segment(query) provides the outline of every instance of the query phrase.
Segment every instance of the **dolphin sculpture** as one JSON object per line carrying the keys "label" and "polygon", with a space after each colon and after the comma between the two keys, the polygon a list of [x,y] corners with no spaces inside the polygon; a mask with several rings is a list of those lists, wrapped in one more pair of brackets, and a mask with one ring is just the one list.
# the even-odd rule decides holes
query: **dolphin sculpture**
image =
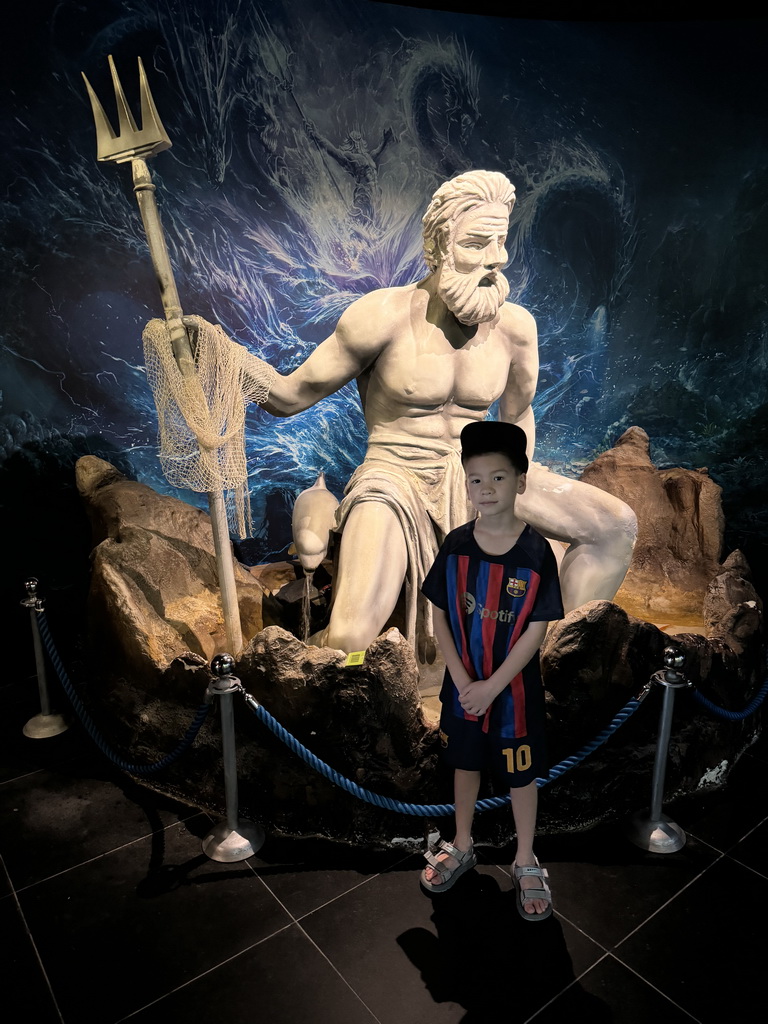
{"label": "dolphin sculpture", "polygon": [[326,488],[324,473],[321,473],[313,485],[300,493],[295,502],[292,515],[292,533],[295,550],[304,571],[311,574],[320,564],[326,556],[330,542],[330,532],[334,524],[336,509],[339,503],[335,496]]}

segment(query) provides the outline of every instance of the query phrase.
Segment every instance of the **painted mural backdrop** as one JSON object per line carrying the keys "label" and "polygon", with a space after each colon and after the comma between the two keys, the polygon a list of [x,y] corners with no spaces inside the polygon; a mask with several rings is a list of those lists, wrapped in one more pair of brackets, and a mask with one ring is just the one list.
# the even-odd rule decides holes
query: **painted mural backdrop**
{"label": "painted mural backdrop", "polygon": [[[469,167],[502,170],[518,187],[510,241],[512,295],[538,318],[542,365],[536,404],[540,459],[572,475],[634,422],[648,431],[656,464],[706,465],[725,489],[731,540],[758,554],[766,531],[766,383],[768,379],[765,86],[759,24],[649,25],[543,22],[443,13],[354,0],[82,0],[24,5],[4,73],[11,98],[4,106],[1,443],[6,496],[20,487],[56,511],[56,490],[67,491],[74,457],[92,451],[160,490],[167,490],[157,460],[155,413],[142,364],[141,326],[161,310],[126,166],[97,165],[91,112],[79,73],[84,70],[112,114],[107,54],[113,54],[130,99],[136,96],[136,57],[141,55],[173,148],[151,161],[184,309],[207,316],[285,373],[302,360],[354,298],[373,289],[423,277],[419,217],[439,182]],[[353,384],[312,410],[285,422],[253,409],[248,420],[247,453],[259,556],[274,557],[289,543],[290,503],[323,470],[337,495],[365,450],[365,427]]]}

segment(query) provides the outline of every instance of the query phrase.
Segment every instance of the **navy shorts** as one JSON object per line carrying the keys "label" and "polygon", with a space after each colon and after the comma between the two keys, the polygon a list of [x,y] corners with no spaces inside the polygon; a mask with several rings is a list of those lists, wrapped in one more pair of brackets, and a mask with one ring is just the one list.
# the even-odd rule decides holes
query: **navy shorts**
{"label": "navy shorts", "polygon": [[546,775],[547,769],[546,742],[543,729],[536,734],[518,738],[502,736],[497,732],[483,732],[483,718],[474,721],[455,716],[444,706],[441,713],[440,726],[441,753],[444,763],[450,767],[470,771],[487,771],[495,783],[510,788],[521,788]]}

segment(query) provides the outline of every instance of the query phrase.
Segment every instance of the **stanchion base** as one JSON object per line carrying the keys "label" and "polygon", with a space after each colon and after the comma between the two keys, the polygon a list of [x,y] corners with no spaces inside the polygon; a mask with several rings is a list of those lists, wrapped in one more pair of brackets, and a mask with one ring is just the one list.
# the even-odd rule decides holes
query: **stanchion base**
{"label": "stanchion base", "polygon": [[265,841],[265,832],[259,825],[244,819],[239,819],[237,829],[233,829],[224,821],[219,822],[206,836],[202,843],[202,850],[210,859],[224,863],[237,862],[249,858],[259,850]]}
{"label": "stanchion base", "polygon": [[662,813],[660,818],[655,820],[650,818],[648,809],[635,814],[630,820],[627,827],[627,836],[632,843],[644,850],[655,853],[672,853],[681,849],[686,844],[686,834],[680,826]]}
{"label": "stanchion base", "polygon": [[47,738],[55,736],[67,731],[69,727],[64,718],[61,714],[55,713],[47,714],[39,713],[31,718],[23,727],[23,734],[30,738]]}

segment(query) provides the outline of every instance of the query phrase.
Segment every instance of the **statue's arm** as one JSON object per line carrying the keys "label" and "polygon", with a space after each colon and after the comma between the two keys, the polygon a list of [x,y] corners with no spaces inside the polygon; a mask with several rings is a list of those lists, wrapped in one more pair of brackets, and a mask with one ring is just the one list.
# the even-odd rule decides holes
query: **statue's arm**
{"label": "statue's arm", "polygon": [[504,325],[510,347],[510,367],[507,382],[499,404],[500,419],[520,426],[526,433],[528,439],[527,454],[532,459],[535,445],[535,425],[532,404],[536,389],[539,369],[538,346],[536,323],[530,313],[518,306],[506,303]]}
{"label": "statue's arm", "polygon": [[358,300],[345,311],[332,335],[321,343],[298,368],[286,375],[277,373],[271,387],[268,399],[263,407],[275,416],[286,417],[305,410],[336,391],[361,374],[373,363],[386,342],[386,338],[381,333],[381,319],[376,314],[375,292]]}

